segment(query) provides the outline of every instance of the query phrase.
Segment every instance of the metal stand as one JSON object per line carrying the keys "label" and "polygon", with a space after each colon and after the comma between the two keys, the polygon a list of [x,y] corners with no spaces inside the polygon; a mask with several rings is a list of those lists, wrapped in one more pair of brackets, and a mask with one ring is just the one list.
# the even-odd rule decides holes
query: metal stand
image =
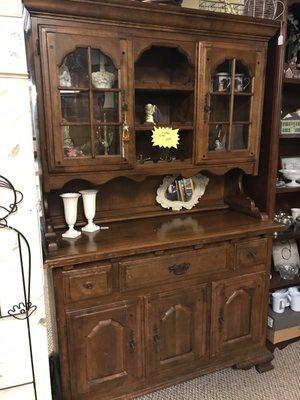
{"label": "metal stand", "polygon": [[[29,244],[25,236],[18,230],[7,223],[7,218],[18,210],[18,206],[23,199],[23,195],[20,191],[16,190],[8,179],[0,175],[0,190],[10,190],[13,195],[13,201],[10,205],[6,207],[0,204],[0,229],[7,229],[15,232],[17,236],[17,240],[19,253],[19,258],[22,281],[23,293],[23,297],[22,301],[12,306],[6,313],[2,314],[1,303],[0,306],[0,319],[9,318],[14,318],[18,320],[26,320],[29,349],[32,374],[32,380],[29,382],[22,383],[7,387],[0,388],[0,391],[13,389],[22,386],[33,385],[35,400],[37,400],[36,385],[33,361],[32,345],[30,325],[29,319],[37,307],[31,303],[30,299],[31,281],[31,252]],[[27,286],[26,281],[24,267],[24,259],[22,247],[23,242],[27,251],[28,263],[28,269]]]}

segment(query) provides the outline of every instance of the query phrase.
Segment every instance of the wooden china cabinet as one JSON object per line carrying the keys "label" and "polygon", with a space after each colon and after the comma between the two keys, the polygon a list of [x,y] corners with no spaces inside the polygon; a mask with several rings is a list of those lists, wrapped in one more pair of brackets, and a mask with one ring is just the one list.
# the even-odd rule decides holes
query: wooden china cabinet
{"label": "wooden china cabinet", "polygon": [[[128,0],[23,0],[29,15],[27,26],[28,58],[31,77],[37,88],[40,150],[43,172],[43,185],[45,204],[45,266],[52,276],[58,335],[63,394],[65,400],[127,399],[216,370],[230,366],[245,369],[255,365],[259,371],[270,370],[273,356],[265,347],[270,260],[273,232],[282,228],[273,223],[273,217],[261,199],[268,197],[268,185],[262,187],[259,157],[264,161],[264,150],[259,144],[269,138],[261,129],[268,41],[277,33],[279,23],[241,16],[197,11],[174,6],[163,6]],[[78,239],[65,239],[60,235],[66,228],[60,194],[88,188],[98,188],[95,221],[109,228],[93,233],[82,233]],[[156,201],[156,191],[166,175],[187,178],[200,173],[210,179],[205,192],[193,208],[174,211],[162,207]],[[158,125],[179,130],[179,146],[170,148],[155,147],[152,141],[153,124],[145,121],[145,105],[156,105],[161,119]],[[85,224],[82,202],[79,200],[77,228]],[[251,179],[251,199],[244,184],[244,178]]]}

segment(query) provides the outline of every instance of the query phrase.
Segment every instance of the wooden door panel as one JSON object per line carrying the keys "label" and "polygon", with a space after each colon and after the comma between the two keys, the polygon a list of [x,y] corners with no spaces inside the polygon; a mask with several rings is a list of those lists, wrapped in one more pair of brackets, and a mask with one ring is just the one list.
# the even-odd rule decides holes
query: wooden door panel
{"label": "wooden door panel", "polygon": [[[180,304],[180,305],[173,306],[166,311],[161,321],[161,358],[162,362],[167,362],[173,358],[191,353],[192,349],[192,310],[189,308]],[[177,331],[181,331],[180,336],[173,335]]]}
{"label": "wooden door panel", "polygon": [[207,317],[208,307],[207,303],[208,293],[208,289],[207,285],[201,285],[176,292],[168,292],[147,297],[146,302],[146,319],[148,374],[163,374],[174,373],[174,369],[182,367],[191,368],[201,360],[207,356]]}
{"label": "wooden door panel", "polygon": [[213,354],[224,351],[228,351],[249,346],[257,345],[264,340],[264,323],[263,314],[264,316],[266,283],[267,275],[264,273],[259,273],[212,283],[212,309],[211,338],[212,336],[211,350]]}
{"label": "wooden door panel", "polygon": [[[54,29],[46,28],[41,29],[41,57],[44,73],[43,77],[45,90],[44,95],[45,99],[47,144],[47,158],[50,171],[58,171],[62,169],[66,172],[85,171],[97,170],[97,166],[104,170],[113,170],[132,166],[132,141],[123,142],[121,132],[122,124],[124,115],[122,109],[124,105],[132,104],[132,96],[129,92],[131,85],[128,72],[129,54],[132,50],[130,41],[102,31],[93,31],[88,35],[82,31],[72,32],[58,27]],[[85,84],[74,88],[60,87],[59,70],[67,56],[72,56],[72,53],[78,49],[89,50],[84,63],[87,76]],[[101,52],[114,67],[116,87],[112,89],[105,85],[101,93],[93,85],[92,80],[93,65],[97,66],[98,60],[92,55],[93,50]],[[115,144],[112,153],[100,154],[96,144],[99,129],[97,124],[104,121],[113,123]],[[66,101],[72,94],[77,96],[77,102],[82,101],[85,106],[80,109],[85,113],[84,120],[76,121],[71,121],[69,125],[62,115],[62,104],[61,95],[66,96]],[[84,153],[76,156],[67,156],[64,147],[66,134],[71,132],[75,150]],[[105,105],[107,109],[106,114],[110,115],[114,112],[117,114],[112,121],[103,118],[98,116],[99,111],[98,96],[105,96]],[[132,130],[132,107],[128,107],[127,121]],[[68,126],[68,131],[63,130],[61,126]],[[75,65],[74,68],[82,68],[82,65]],[[86,145],[82,147],[82,141]]]}
{"label": "wooden door panel", "polygon": [[239,289],[232,294],[227,301],[224,308],[225,334],[224,341],[229,341],[240,338],[240,337],[244,337],[250,334],[251,324],[251,314],[252,290],[248,291],[243,289]]}
{"label": "wooden door panel", "polygon": [[141,375],[141,358],[140,305],[136,300],[102,306],[88,311],[84,310],[68,313],[69,354],[71,377],[71,389],[74,397],[95,391],[101,393],[118,393],[124,386],[128,387],[136,382]]}
{"label": "wooden door panel", "polygon": [[[234,161],[232,162],[251,161],[257,163],[259,155],[260,132],[261,126],[264,85],[264,77],[266,53],[264,46],[254,46],[236,43],[234,47],[232,44],[221,42],[200,42],[199,47],[198,71],[199,83],[197,121],[198,130],[204,133],[196,138],[196,162],[202,163]],[[231,82],[227,92],[218,93],[213,84],[213,77],[219,72],[228,72]],[[244,75],[249,77],[250,87],[244,92],[238,92],[235,87],[235,74],[240,73],[239,68],[245,70]],[[213,149],[210,135],[214,136],[219,129],[223,150],[219,152],[220,146],[216,147],[218,151]],[[220,114],[218,119],[213,114],[218,108]],[[226,62],[234,62],[234,66],[225,66]]]}

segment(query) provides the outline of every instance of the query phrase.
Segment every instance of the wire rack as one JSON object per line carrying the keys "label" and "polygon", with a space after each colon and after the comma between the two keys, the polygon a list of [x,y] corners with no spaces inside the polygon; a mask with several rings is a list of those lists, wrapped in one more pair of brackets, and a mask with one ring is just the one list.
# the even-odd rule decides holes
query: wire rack
{"label": "wire rack", "polygon": [[[11,390],[23,386],[32,385],[35,398],[37,400],[35,374],[33,362],[32,344],[29,318],[33,313],[37,307],[31,303],[30,297],[31,287],[31,252],[29,243],[25,236],[17,229],[8,224],[8,218],[18,210],[18,205],[23,201],[23,195],[20,191],[16,190],[10,181],[0,174],[0,191],[9,191],[12,195],[12,201],[9,205],[0,204],[0,229],[3,229],[12,231],[17,235],[17,239],[19,259],[23,292],[21,298],[4,313],[0,305],[0,320],[6,318],[13,318],[17,320],[26,320],[27,333],[30,357],[32,380],[7,387],[1,387],[0,392],[6,390]],[[28,270],[26,275],[24,265],[25,257],[27,257]],[[0,199],[7,198],[0,195]]]}
{"label": "wire rack", "polygon": [[212,0],[199,0],[199,8],[204,10],[216,12],[231,13],[229,14],[244,15],[251,16],[257,18],[263,18],[276,20],[281,18],[283,15],[285,6],[283,1],[277,0],[233,0],[235,1],[227,0],[222,0],[218,1]]}

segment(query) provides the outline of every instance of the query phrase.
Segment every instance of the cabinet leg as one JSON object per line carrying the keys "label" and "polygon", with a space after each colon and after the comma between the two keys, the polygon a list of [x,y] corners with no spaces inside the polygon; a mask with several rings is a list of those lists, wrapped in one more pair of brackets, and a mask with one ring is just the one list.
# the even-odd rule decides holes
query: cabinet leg
{"label": "cabinet leg", "polygon": [[274,369],[274,367],[271,362],[270,360],[269,362],[257,364],[255,366],[257,372],[262,373],[267,372],[273,369]]}
{"label": "cabinet leg", "polygon": [[274,356],[271,351],[267,350],[269,349],[264,349],[262,353],[252,358],[242,362],[236,364],[233,368],[238,369],[244,370],[248,370],[254,366],[259,373],[263,373],[271,370],[274,368],[271,362],[273,360]]}

